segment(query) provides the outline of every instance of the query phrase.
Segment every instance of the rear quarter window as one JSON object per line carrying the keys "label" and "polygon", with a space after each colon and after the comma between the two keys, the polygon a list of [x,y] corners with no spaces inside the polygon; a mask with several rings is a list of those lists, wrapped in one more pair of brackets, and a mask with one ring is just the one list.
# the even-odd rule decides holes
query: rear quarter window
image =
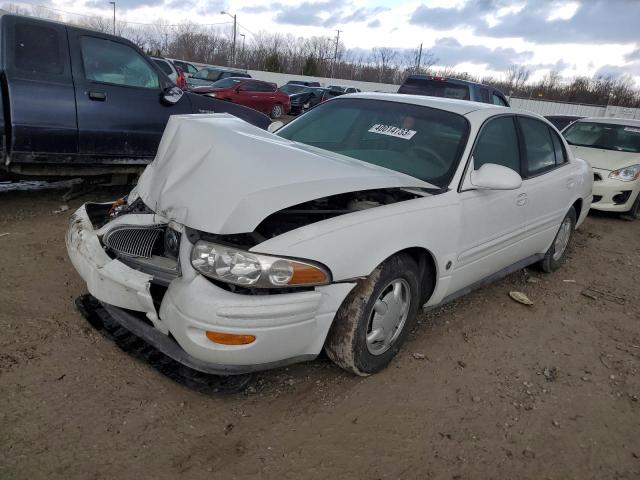
{"label": "rear quarter window", "polygon": [[60,75],[65,72],[62,40],[58,31],[51,27],[28,23],[16,23],[14,27],[14,68],[34,74],[49,75]]}

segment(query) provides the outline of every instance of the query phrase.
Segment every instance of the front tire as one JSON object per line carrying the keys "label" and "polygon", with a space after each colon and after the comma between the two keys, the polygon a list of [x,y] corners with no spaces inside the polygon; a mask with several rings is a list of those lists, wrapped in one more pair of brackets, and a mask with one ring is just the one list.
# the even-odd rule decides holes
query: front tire
{"label": "front tire", "polygon": [[396,355],[415,324],[420,298],[418,266],[412,258],[405,254],[399,254],[390,258],[377,267],[371,275],[357,285],[344,301],[337,313],[325,344],[325,350],[330,359],[340,367],[357,375],[366,376],[384,369]]}
{"label": "front tire", "polygon": [[543,272],[550,273],[559,269],[565,261],[573,236],[577,219],[575,208],[571,207],[562,222],[553,242],[545,254],[544,258],[539,263],[539,267]]}

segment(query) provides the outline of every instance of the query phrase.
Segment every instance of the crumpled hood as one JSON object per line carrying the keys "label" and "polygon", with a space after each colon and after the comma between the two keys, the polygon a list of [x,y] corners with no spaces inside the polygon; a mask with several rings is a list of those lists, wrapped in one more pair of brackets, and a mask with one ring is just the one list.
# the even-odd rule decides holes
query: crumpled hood
{"label": "crumpled hood", "polygon": [[260,129],[227,114],[187,115],[170,117],[155,159],[144,171],[136,188],[138,195],[153,210],[169,219],[198,230],[219,234],[243,233],[253,231],[262,220],[272,213],[303,202],[336,194],[372,189],[405,187],[434,188],[433,185],[407,175],[319,149],[292,142]]}
{"label": "crumpled hood", "polygon": [[640,154],[636,153],[617,151],[597,148],[585,147],[574,145],[570,145],[575,157],[580,158],[587,161],[593,168],[602,169],[613,171],[622,168],[636,164],[640,164]]}

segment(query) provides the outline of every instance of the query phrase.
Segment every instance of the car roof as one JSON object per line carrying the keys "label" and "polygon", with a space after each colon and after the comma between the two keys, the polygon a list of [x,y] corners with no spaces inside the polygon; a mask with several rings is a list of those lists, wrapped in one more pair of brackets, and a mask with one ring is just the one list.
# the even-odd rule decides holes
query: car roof
{"label": "car roof", "polygon": [[[436,75],[412,74],[407,77],[407,79],[430,80],[449,82],[450,81],[456,83],[462,84],[477,85],[490,88],[497,90],[496,88],[489,85],[469,80],[455,78],[453,77],[440,77]],[[442,80],[436,80],[440,78]]]}
{"label": "car roof", "polygon": [[587,122],[615,124],[620,125],[624,125],[636,127],[640,127],[640,120],[624,118],[600,117],[586,117],[576,121],[579,122]]}
{"label": "car roof", "polygon": [[413,95],[393,93],[364,92],[349,94],[349,98],[361,98],[390,101],[417,105],[441,109],[464,115],[473,111],[480,110],[500,109],[512,111],[513,109],[485,103],[439,97],[433,97],[421,95]]}

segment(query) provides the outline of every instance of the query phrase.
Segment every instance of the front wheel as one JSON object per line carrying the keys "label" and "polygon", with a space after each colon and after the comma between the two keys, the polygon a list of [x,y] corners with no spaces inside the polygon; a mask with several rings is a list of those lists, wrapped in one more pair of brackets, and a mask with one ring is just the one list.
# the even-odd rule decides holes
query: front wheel
{"label": "front wheel", "polygon": [[418,266],[412,258],[405,254],[399,254],[388,259],[375,269],[370,276],[358,284],[344,301],[337,313],[325,344],[325,350],[330,359],[340,367],[358,375],[365,376],[383,370],[398,352],[415,324],[420,299]]}
{"label": "front wheel", "polygon": [[281,105],[280,104],[276,104],[274,105],[273,105],[271,110],[270,115],[272,119],[277,119],[281,117],[283,113],[283,109]]}
{"label": "front wheel", "polygon": [[563,220],[552,244],[546,252],[544,257],[539,263],[540,268],[543,272],[550,273],[559,269],[566,259],[575,228],[577,217],[574,207],[571,207]]}

